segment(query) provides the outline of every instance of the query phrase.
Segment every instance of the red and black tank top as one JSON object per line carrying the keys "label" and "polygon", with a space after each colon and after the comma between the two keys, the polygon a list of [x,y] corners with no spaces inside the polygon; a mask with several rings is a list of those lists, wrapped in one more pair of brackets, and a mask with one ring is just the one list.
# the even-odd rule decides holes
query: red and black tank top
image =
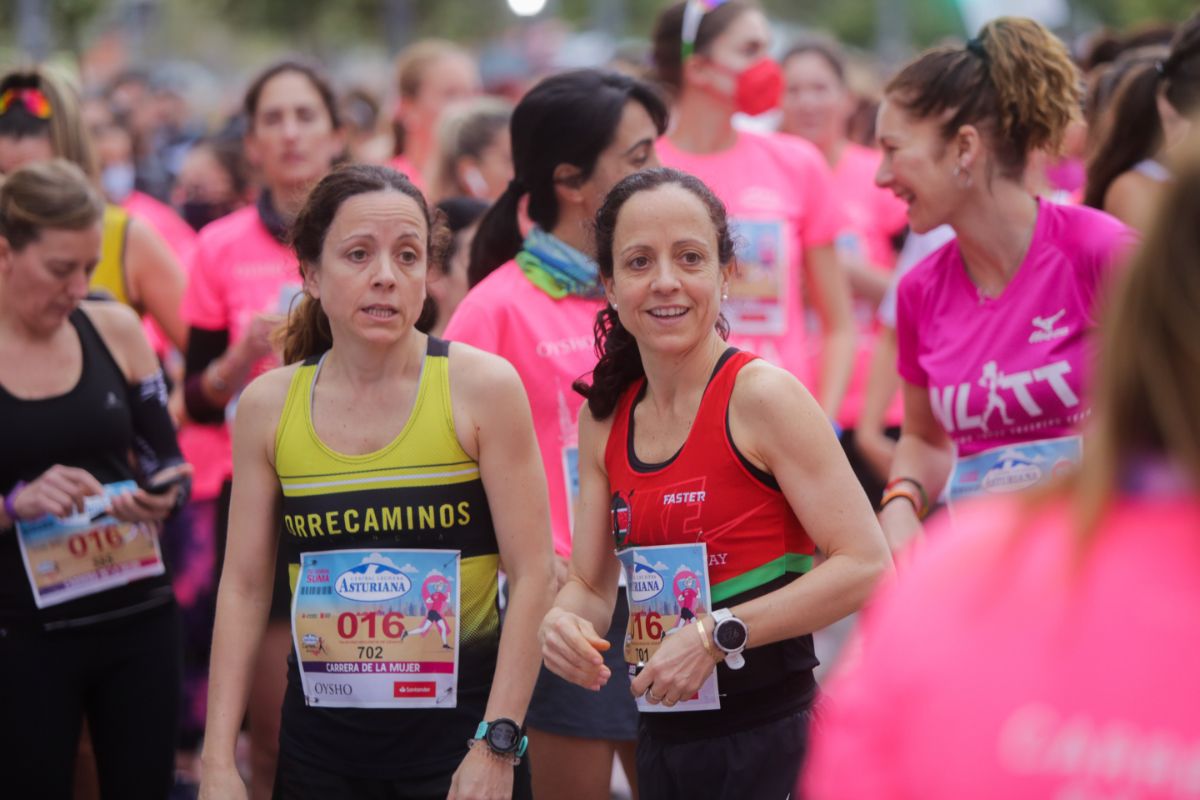
{"label": "red and black tank top", "polygon": [[[605,452],[605,463],[610,484],[612,530],[615,548],[705,542],[714,608],[730,607],[778,589],[811,569],[814,546],[773,477],[752,464],[738,449],[728,430],[730,403],[738,372],[757,357],[731,347],[721,356],[707,385],[688,437],[678,452],[664,463],[642,463],[634,449],[634,410],[646,393],[644,377],[626,389],[618,402]],[[810,635],[747,650],[745,667],[735,672],[719,664],[718,679],[723,708],[719,711],[643,716],[643,722],[668,735],[677,727],[701,731],[709,720],[718,728],[745,727],[791,711],[811,700],[812,670],[817,664]]]}

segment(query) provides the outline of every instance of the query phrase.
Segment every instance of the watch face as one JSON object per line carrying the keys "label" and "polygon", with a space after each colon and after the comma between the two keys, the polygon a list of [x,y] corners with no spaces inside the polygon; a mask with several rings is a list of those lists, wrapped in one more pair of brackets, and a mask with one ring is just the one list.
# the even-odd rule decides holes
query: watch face
{"label": "watch face", "polygon": [[488,745],[494,750],[501,752],[510,752],[517,749],[520,737],[520,731],[516,724],[506,719],[501,719],[492,723],[486,735]]}
{"label": "watch face", "polygon": [[744,646],[746,639],[746,630],[740,622],[733,620],[726,620],[718,625],[715,632],[715,638],[719,646],[726,651],[734,651]]}

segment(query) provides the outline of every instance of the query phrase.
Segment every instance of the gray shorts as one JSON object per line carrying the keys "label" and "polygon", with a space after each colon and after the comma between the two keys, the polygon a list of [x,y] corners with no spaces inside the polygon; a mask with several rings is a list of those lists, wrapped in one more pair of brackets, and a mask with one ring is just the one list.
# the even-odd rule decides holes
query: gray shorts
{"label": "gray shorts", "polygon": [[628,668],[624,659],[624,644],[628,615],[628,608],[624,589],[620,589],[607,639],[611,645],[603,658],[611,673],[611,678],[599,692],[594,692],[561,679],[542,666],[527,714],[526,727],[558,735],[614,741],[636,741],[638,729],[638,714],[636,704],[631,694]]}

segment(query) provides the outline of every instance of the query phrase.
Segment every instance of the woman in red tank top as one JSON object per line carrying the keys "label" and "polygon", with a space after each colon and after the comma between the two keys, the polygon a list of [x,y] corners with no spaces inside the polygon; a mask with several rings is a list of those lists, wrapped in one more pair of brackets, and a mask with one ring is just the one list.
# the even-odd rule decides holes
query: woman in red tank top
{"label": "woman in red tank top", "polygon": [[[568,680],[596,690],[611,677],[600,655],[616,595],[617,550],[633,550],[632,600],[641,591],[680,619],[646,659],[639,657],[632,689],[646,704],[641,717],[637,774],[643,800],[684,795],[712,798],[786,797],[793,787],[805,748],[808,714],[815,691],[811,633],[856,610],[891,562],[880,529],[820,406],[791,374],[726,345],[720,307],[735,260],[724,208],[702,181],[675,170],[654,169],[632,175],[615,186],[596,218],[598,261],[609,304],[598,316],[596,330],[601,357],[589,384],[576,385],[589,401],[580,418],[580,483],[570,578],[541,627],[546,667]],[[708,577],[681,589],[648,547],[700,545]],[[716,669],[718,705],[694,710]],[[815,544],[827,557],[819,567],[811,567]]]}

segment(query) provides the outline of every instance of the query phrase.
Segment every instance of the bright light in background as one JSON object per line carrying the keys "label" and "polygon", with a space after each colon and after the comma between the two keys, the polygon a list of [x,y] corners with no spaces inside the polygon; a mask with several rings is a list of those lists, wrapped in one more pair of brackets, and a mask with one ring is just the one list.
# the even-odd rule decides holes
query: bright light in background
{"label": "bright light in background", "polygon": [[519,16],[534,16],[541,12],[546,6],[546,0],[507,0],[509,6],[513,13]]}

